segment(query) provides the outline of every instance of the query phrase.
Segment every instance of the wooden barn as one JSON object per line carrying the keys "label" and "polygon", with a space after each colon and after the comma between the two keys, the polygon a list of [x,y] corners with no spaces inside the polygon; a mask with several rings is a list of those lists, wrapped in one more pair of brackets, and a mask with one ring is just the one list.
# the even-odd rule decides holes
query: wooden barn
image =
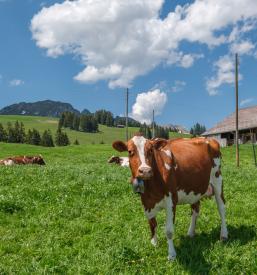
{"label": "wooden barn", "polygon": [[[256,143],[257,137],[257,105],[252,107],[244,108],[239,110],[239,143],[241,144],[253,142]],[[235,143],[235,128],[236,130],[235,121],[235,113],[233,113],[215,126],[202,134],[203,136],[216,138],[220,143],[222,147],[231,145]]]}

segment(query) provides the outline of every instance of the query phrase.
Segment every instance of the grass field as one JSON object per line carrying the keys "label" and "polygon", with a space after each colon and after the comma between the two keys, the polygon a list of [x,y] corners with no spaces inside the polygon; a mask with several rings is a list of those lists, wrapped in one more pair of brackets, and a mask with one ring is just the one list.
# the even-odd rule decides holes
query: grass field
{"label": "grass field", "polygon": [[153,248],[150,243],[148,225],[138,196],[133,194],[129,182],[130,170],[113,165],[108,165],[106,160],[114,153],[109,144],[72,146],[61,148],[45,148],[33,146],[0,143],[0,158],[9,155],[42,153],[47,164],[45,167],[30,166],[0,167],[0,274],[257,274],[257,176],[257,170],[253,165],[251,146],[241,146],[242,167],[237,169],[233,160],[234,148],[223,149],[223,163],[224,189],[227,205],[227,219],[230,236],[228,242],[224,244],[219,241],[220,222],[214,200],[203,201],[195,238],[190,240],[186,235],[190,220],[189,206],[179,206],[177,210],[175,241],[174,241],[178,259],[173,263],[167,262],[167,246],[164,232],[165,216],[162,212],[158,217],[159,247]]}
{"label": "grass field", "polygon": [[[75,131],[69,129],[65,129],[72,143],[77,139],[81,145],[90,144],[94,144],[104,143],[111,144],[115,140],[119,139],[124,140],[126,136],[125,132],[125,128],[108,127],[103,125],[99,125],[99,133],[87,133]],[[19,121],[24,123],[26,130],[34,128],[38,130],[42,133],[43,131],[49,129],[52,133],[54,137],[57,129],[58,123],[58,119],[56,118],[42,117],[34,116],[4,115],[0,115],[0,123],[5,125],[9,122],[15,123],[15,121]],[[129,127],[129,136],[133,136],[134,133],[138,132],[139,128],[135,127]],[[170,132],[170,137],[173,138],[187,136],[189,136],[173,132]]]}

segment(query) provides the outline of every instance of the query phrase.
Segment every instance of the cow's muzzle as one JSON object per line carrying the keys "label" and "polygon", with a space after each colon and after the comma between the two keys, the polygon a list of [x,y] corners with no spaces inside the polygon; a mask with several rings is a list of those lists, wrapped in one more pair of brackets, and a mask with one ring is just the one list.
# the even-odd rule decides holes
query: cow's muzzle
{"label": "cow's muzzle", "polygon": [[134,178],[132,181],[132,186],[134,193],[136,193],[143,194],[144,192],[144,183],[142,179]]}
{"label": "cow's muzzle", "polygon": [[148,180],[152,178],[153,174],[152,168],[148,166],[144,166],[146,167],[139,167],[138,172],[137,178],[141,179],[142,180]]}

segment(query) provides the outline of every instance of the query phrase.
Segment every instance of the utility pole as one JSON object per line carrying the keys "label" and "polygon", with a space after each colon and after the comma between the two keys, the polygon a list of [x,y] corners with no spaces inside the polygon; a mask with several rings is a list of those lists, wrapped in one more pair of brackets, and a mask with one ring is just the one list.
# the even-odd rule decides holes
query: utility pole
{"label": "utility pole", "polygon": [[125,106],[126,114],[126,141],[128,141],[128,100],[129,92],[127,87],[126,92],[126,108]]}
{"label": "utility pole", "polygon": [[154,113],[154,109],[153,111],[152,124],[152,138],[155,138],[155,122]]}
{"label": "utility pole", "polygon": [[236,164],[238,168],[239,166],[239,140],[238,123],[238,55],[236,52],[235,57],[235,87],[236,105],[236,122],[235,120],[236,126],[236,141],[235,139],[236,145]]}

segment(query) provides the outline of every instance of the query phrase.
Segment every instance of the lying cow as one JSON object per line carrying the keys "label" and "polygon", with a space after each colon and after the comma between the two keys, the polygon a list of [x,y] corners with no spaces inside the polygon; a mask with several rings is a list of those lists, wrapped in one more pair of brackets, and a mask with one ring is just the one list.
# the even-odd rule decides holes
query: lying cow
{"label": "lying cow", "polygon": [[41,155],[37,156],[21,156],[9,157],[2,160],[0,160],[0,165],[4,165],[9,166],[17,164],[19,165],[32,164],[45,165],[45,163]]}
{"label": "lying cow", "polygon": [[146,216],[148,220],[151,232],[151,242],[154,246],[157,245],[157,237],[156,230],[157,226],[156,215],[162,209],[166,209],[166,234],[168,242],[168,256],[169,260],[175,259],[176,255],[173,243],[174,225],[175,212],[177,204],[190,204],[192,211],[191,223],[187,234],[193,238],[195,231],[196,221],[199,214],[200,204],[201,198],[210,196],[214,193],[219,212],[221,219],[221,229],[220,236],[221,240],[227,239],[228,233],[225,218],[225,203],[223,193],[223,189],[221,171],[221,156],[219,144],[215,140],[202,138],[167,140],[160,139],[156,140],[147,140],[142,136],[136,135],[126,143],[119,141],[113,142],[113,148],[120,152],[128,151],[129,156],[129,160],[132,176],[132,184],[135,190],[140,193]]}
{"label": "lying cow", "polygon": [[112,156],[108,161],[108,163],[114,163],[123,167],[129,167],[129,159],[128,157],[124,157]]}

